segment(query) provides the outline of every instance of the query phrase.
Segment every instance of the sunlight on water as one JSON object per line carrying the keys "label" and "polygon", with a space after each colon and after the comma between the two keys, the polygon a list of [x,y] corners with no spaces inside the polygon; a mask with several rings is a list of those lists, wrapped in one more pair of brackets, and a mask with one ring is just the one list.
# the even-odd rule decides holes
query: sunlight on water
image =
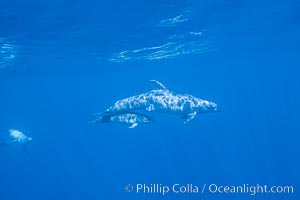
{"label": "sunlight on water", "polygon": [[107,60],[114,62],[122,62],[136,60],[156,60],[173,58],[181,55],[190,54],[194,54],[203,53],[208,51],[212,51],[213,49],[211,45],[208,41],[203,38],[203,33],[200,31],[193,31],[183,34],[175,34],[171,35],[166,39],[166,43],[160,45],[145,47],[139,49],[120,51],[122,52],[115,53]]}
{"label": "sunlight on water", "polygon": [[[135,49],[130,49],[114,53],[112,55],[108,60],[112,62],[123,62],[137,60],[155,60],[168,59],[183,55],[190,54],[195,54],[202,53],[213,50],[210,43],[207,39],[207,35],[203,34],[204,31],[192,30],[196,28],[191,26],[188,22],[191,18],[187,15],[192,11],[186,10],[179,14],[164,18],[156,23],[152,24],[146,24],[147,29],[149,33],[144,35],[143,41],[150,41],[147,46]],[[152,34],[156,32],[154,31],[165,32],[161,36],[162,41],[159,42],[154,39],[156,38],[147,38]],[[132,43],[136,43],[135,39],[134,37]],[[183,26],[187,26],[188,27],[180,28]]]}
{"label": "sunlight on water", "polygon": [[181,23],[189,20],[183,16],[185,15],[179,15],[175,17],[162,20],[159,22],[158,26],[176,26],[176,24]]}
{"label": "sunlight on water", "polygon": [[17,55],[17,49],[16,45],[10,43],[3,38],[0,38],[0,68],[4,68],[10,64],[11,64],[12,61],[15,60],[15,59]]}

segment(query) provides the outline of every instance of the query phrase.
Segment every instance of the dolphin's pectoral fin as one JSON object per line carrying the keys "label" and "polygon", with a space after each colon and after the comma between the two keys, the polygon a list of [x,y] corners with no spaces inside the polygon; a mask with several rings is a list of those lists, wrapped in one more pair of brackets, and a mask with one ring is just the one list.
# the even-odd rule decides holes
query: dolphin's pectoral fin
{"label": "dolphin's pectoral fin", "polygon": [[150,80],[150,82],[154,83],[162,89],[164,90],[168,90],[162,83],[156,80]]}
{"label": "dolphin's pectoral fin", "polygon": [[134,128],[138,126],[138,123],[134,123],[128,128]]}
{"label": "dolphin's pectoral fin", "polygon": [[183,120],[184,118],[184,123],[189,123],[191,121],[196,117],[197,113],[198,112],[192,112],[194,113],[190,113],[182,117]]}

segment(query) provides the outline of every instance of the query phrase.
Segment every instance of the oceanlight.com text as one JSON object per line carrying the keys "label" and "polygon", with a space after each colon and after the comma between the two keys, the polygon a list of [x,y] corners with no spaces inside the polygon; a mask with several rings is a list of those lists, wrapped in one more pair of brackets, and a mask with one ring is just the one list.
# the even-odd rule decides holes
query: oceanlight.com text
{"label": "oceanlight.com text", "polygon": [[282,194],[280,193],[292,194],[294,191],[294,187],[292,186],[272,186],[262,185],[258,184],[254,185],[245,184],[236,186],[230,185],[232,186],[220,185],[215,184],[212,184],[208,185],[208,191],[211,193],[219,193],[224,194],[222,193],[229,194],[229,193],[236,194],[244,194],[255,195],[259,193],[261,194],[265,193],[266,194],[270,193],[273,194]]}

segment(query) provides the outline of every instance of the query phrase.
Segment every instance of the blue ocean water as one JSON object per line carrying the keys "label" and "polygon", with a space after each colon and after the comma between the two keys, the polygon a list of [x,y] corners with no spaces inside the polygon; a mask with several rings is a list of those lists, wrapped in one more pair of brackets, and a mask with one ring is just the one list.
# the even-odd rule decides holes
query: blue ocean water
{"label": "blue ocean water", "polygon": [[[299,163],[300,61],[299,57],[300,47],[300,2],[296,0],[281,1],[277,0],[252,1],[219,0],[133,1],[98,1],[0,0],[0,134],[5,136],[11,128],[21,130],[34,139],[28,146],[29,155],[24,153],[22,145],[17,144],[0,146],[0,200],[26,199],[30,200],[67,199],[248,199],[299,199]],[[94,113],[103,111],[117,100],[153,89],[150,79],[159,80],[171,90],[192,95],[215,102],[222,107],[222,112],[199,115],[191,122],[185,125],[178,117],[163,114],[157,123],[145,125],[132,129],[120,124],[89,124],[95,118]],[[212,184],[227,186],[250,185],[293,186],[293,193],[259,193],[254,195],[248,194],[210,192],[207,187]],[[180,193],[170,192],[166,194],[136,191],[136,184],[170,186],[175,184],[199,186],[199,193]],[[132,184],[134,191],[126,192],[125,186]],[[201,191],[206,184],[205,193]]]}

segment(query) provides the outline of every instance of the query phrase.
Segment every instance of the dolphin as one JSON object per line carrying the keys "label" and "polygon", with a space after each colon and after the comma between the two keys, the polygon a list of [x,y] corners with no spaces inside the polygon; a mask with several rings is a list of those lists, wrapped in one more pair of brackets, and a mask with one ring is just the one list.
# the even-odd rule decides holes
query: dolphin
{"label": "dolphin", "polygon": [[101,116],[97,119],[91,122],[94,123],[111,123],[109,122],[117,123],[121,123],[125,124],[130,125],[129,128],[134,128],[141,124],[151,123],[155,121],[154,119],[146,115],[140,113],[136,113],[132,112],[133,113],[127,113],[121,114],[123,113],[117,114],[109,114],[102,116]]}
{"label": "dolphin", "polygon": [[198,98],[193,96],[189,94],[182,94],[171,91],[160,82],[156,80],[150,80],[150,82],[154,83],[158,88],[147,92],[119,100],[118,100],[104,112],[95,114],[95,115],[106,116],[110,116],[127,113],[144,111],[149,112],[155,112],[173,114],[180,115],[185,124],[193,120],[197,115],[201,113],[221,111],[216,103]]}
{"label": "dolphin", "polygon": [[27,136],[22,132],[18,130],[14,129],[9,129],[9,136],[10,138],[5,142],[0,143],[3,144],[7,144],[5,145],[17,143],[23,144],[24,149],[25,153],[29,154],[28,153],[28,151],[26,147],[31,141],[32,143],[32,137],[29,137]]}

